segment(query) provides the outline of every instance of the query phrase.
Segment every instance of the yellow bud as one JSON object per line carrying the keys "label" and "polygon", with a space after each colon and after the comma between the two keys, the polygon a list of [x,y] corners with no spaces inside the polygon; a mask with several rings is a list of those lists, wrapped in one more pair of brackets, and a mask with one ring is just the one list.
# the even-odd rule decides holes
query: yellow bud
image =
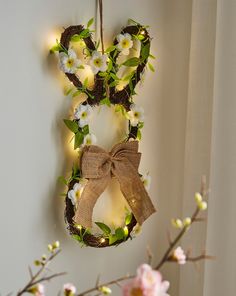
{"label": "yellow bud", "polygon": [[59,241],[56,241],[54,242],[52,247],[54,248],[52,249],[56,249],[60,247],[60,245]]}
{"label": "yellow bud", "polygon": [[35,260],[34,263],[35,266],[40,266],[41,265],[41,261],[37,260]]}
{"label": "yellow bud", "polygon": [[173,219],[171,220],[173,227],[174,225],[174,227],[179,229],[183,227],[183,222],[179,219]]}
{"label": "yellow bud", "polygon": [[195,199],[197,203],[198,203],[202,202],[202,195],[201,194],[197,192],[196,194],[195,192]]}
{"label": "yellow bud", "polygon": [[48,251],[52,252],[53,250],[53,246],[50,244],[48,244]]}
{"label": "yellow bud", "polygon": [[42,260],[45,261],[46,261],[47,257],[44,253],[42,256]]}
{"label": "yellow bud", "polygon": [[205,210],[207,209],[207,202],[203,201],[202,202],[198,204],[199,209],[204,211]]}
{"label": "yellow bud", "polygon": [[111,294],[112,292],[112,291],[109,287],[103,286],[99,288],[99,292],[100,291],[105,295]]}
{"label": "yellow bud", "polygon": [[186,217],[183,222],[184,226],[186,226],[187,227],[191,225],[192,221],[190,217]]}

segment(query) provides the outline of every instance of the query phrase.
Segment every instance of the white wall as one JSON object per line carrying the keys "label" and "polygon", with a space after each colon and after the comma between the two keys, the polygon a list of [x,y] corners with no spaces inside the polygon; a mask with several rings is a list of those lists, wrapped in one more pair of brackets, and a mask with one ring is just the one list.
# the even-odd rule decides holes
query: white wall
{"label": "white wall", "polygon": [[[133,272],[139,264],[146,259],[145,249],[148,244],[156,255],[154,261],[161,255],[166,247],[166,232],[171,216],[180,216],[182,207],[184,152],[189,49],[190,43],[191,1],[187,0],[112,1],[104,0],[105,32],[106,40],[110,41],[130,17],[151,26],[151,35],[153,36],[152,51],[157,57],[155,64],[157,70],[154,76],[148,72],[145,83],[138,91],[137,102],[145,108],[146,116],[143,140],[141,144],[142,158],[141,171],[149,170],[153,179],[151,196],[158,209],[157,214],[144,224],[142,236],[117,248],[110,248],[102,250],[87,248],[80,249],[79,245],[69,237],[65,229],[63,217],[63,202],[59,195],[62,189],[56,182],[58,175],[65,174],[73,159],[68,149],[68,135],[61,120],[67,116],[72,99],[64,97],[60,80],[54,61],[48,57],[48,40],[54,31],[71,24],[86,23],[95,13],[95,0],[84,1],[80,0],[50,0],[0,1],[1,70],[0,77],[1,84],[0,93],[1,105],[0,114],[1,149],[0,158],[1,169],[0,244],[0,291],[5,294],[22,286],[28,278],[27,265],[43,252],[48,242],[58,239],[61,241],[63,252],[53,265],[57,270],[69,272],[64,281],[72,281],[82,290],[93,285],[98,274],[102,274],[102,279],[111,279],[128,271]],[[164,269],[164,277],[171,281],[171,294],[178,296],[178,269],[172,265]],[[61,280],[55,280],[48,289],[48,295],[55,295],[61,286]]]}

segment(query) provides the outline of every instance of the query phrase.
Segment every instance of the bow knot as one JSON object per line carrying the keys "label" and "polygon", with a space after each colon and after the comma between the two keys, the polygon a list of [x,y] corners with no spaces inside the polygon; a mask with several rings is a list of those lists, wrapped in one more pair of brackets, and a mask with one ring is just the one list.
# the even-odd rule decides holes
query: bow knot
{"label": "bow knot", "polygon": [[81,196],[78,201],[77,209],[75,215],[75,222],[86,227],[92,227],[92,214],[94,206],[98,198],[105,189],[112,177],[116,177],[120,185],[121,191],[126,199],[137,221],[140,225],[153,213],[156,211],[146,191],[138,173],[138,169],[141,157],[141,153],[138,152],[138,141],[132,141],[130,142],[126,142],[115,145],[110,152],[107,152],[103,149],[94,145],[84,147],[81,157],[81,169],[83,178],[90,179],[85,187]]}

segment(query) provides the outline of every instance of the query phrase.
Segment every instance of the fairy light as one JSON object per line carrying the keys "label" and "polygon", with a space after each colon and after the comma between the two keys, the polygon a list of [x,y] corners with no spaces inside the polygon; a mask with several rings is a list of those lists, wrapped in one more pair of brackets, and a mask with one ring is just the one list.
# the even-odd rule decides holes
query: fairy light
{"label": "fairy light", "polygon": [[141,30],[140,34],[143,35],[145,35],[146,31],[145,33],[145,30]]}
{"label": "fairy light", "polygon": [[77,229],[81,230],[82,228],[82,226],[80,225],[75,226],[77,227]]}
{"label": "fairy light", "polygon": [[105,238],[101,238],[100,241],[102,244],[105,243],[106,239],[105,241]]}

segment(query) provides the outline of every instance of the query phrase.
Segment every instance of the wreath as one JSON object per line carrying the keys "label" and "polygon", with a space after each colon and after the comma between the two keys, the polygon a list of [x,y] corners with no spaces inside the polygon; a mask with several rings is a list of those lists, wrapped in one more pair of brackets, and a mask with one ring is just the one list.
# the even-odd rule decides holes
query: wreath
{"label": "wreath", "polygon": [[[92,18],[85,29],[82,25],[67,27],[62,34],[60,41],[51,49],[52,53],[58,50],[61,69],[76,89],[73,96],[85,93],[88,99],[76,107],[73,120],[64,119],[66,125],[74,134],[74,148],[80,151],[79,161],[73,167],[71,176],[67,182],[68,188],[65,200],[65,217],[70,234],[78,241],[84,245],[99,248],[117,245],[132,238],[134,230],[146,220],[155,210],[146,190],[145,186],[150,180],[139,174],[138,169],[141,155],[138,151],[138,142],[141,138],[141,130],[144,124],[143,119],[143,109],[134,103],[135,88],[141,78],[147,63],[152,71],[152,66],[148,61],[149,56],[153,57],[150,53],[150,37],[146,27],[132,20],[132,24],[122,29],[121,33],[114,39],[112,46],[105,50],[102,39],[102,52],[98,51],[99,44],[92,41],[92,32],[89,28],[93,22]],[[128,134],[123,142],[115,145],[109,153],[100,147],[95,145],[96,137],[90,133],[89,120],[93,107],[106,104],[108,106],[115,105],[116,110],[125,115],[128,121]],[[112,177],[116,177],[119,181],[121,190],[131,209],[126,215],[123,227],[119,227],[112,232],[109,226],[101,222],[94,222],[103,232],[99,234],[92,233],[92,212],[97,199],[104,190]],[[77,73],[78,69],[85,69],[83,64],[71,46],[71,42],[80,42],[84,42],[83,52],[87,59],[94,74],[94,85],[92,89],[88,85],[88,78],[83,83]],[[116,62],[121,55],[127,56],[137,40],[140,45],[140,51],[139,56],[126,59],[121,65]],[[122,65],[132,70],[124,79],[126,83],[122,89],[116,88],[121,80],[118,76],[118,71]]]}

